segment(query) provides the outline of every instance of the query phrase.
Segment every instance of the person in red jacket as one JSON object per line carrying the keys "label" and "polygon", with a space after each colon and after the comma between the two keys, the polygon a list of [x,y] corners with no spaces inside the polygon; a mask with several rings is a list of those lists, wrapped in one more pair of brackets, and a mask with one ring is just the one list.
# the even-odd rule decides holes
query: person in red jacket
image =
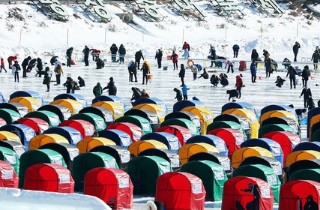
{"label": "person in red jacket", "polygon": [[0,69],[0,73],[1,73],[3,69],[7,74],[7,70],[5,68],[4,60],[2,56],[0,60],[1,60],[0,63],[1,61]]}
{"label": "person in red jacket", "polygon": [[12,69],[12,65],[13,61],[17,60],[17,56],[16,55],[14,56],[9,56],[7,59],[9,65],[9,69]]}
{"label": "person in red jacket", "polygon": [[171,56],[172,61],[174,66],[174,69],[173,70],[177,69],[178,71],[178,56],[176,52],[174,50],[173,53]]}
{"label": "person in red jacket", "polygon": [[190,56],[189,53],[190,49],[190,45],[186,42],[185,41],[182,48],[184,52],[182,56],[182,57],[187,58],[191,57]]}
{"label": "person in red jacket", "polygon": [[238,93],[238,98],[241,98],[241,89],[244,85],[243,86],[242,74],[238,75],[236,77],[236,82],[235,86],[238,91],[239,95]]}

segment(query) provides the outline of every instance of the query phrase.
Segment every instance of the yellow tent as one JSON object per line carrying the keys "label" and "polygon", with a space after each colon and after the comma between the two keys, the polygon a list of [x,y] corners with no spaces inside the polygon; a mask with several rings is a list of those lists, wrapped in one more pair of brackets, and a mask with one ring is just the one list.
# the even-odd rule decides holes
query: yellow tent
{"label": "yellow tent", "polygon": [[292,113],[288,111],[280,110],[273,110],[269,111],[263,114],[260,118],[260,123],[262,124],[264,120],[265,120],[272,117],[287,118],[289,118],[295,120],[297,122],[298,122],[297,117]]}
{"label": "yellow tent", "polygon": [[167,151],[168,147],[165,144],[159,141],[151,139],[152,140],[140,140],[135,142],[131,144],[128,148],[129,151],[132,156],[136,157],[142,152],[148,149],[154,148],[157,149],[166,149]]}
{"label": "yellow tent", "polygon": [[166,115],[166,111],[163,107],[163,106],[155,104],[149,104],[143,103],[145,104],[139,104],[133,107],[132,108],[132,109],[147,110],[148,110],[156,114],[158,118],[160,123],[162,123],[163,122]]}
{"label": "yellow tent", "polygon": [[319,159],[320,159],[320,152],[312,150],[303,150],[299,151],[292,152],[287,156],[286,161],[286,167],[288,167],[295,162],[301,160]]}
{"label": "yellow tent", "polygon": [[258,138],[259,136],[259,131],[260,125],[258,120],[254,112],[248,109],[244,109],[238,108],[240,109],[236,108],[238,109],[230,109],[226,110],[221,114],[233,114],[241,116],[249,120],[250,126],[251,134],[250,138]]}
{"label": "yellow tent", "polygon": [[193,143],[189,144],[186,144],[181,147],[178,152],[181,164],[184,164],[188,162],[188,160],[192,155],[200,153],[219,153],[218,149],[211,145],[206,143]]}
{"label": "yellow tent", "polygon": [[214,116],[212,112],[212,111],[207,108],[203,107],[190,106],[182,109],[181,111],[187,111],[195,114],[200,118],[201,128],[201,134],[205,135],[207,131],[207,128],[208,124],[212,123],[213,121]]}
{"label": "yellow tent", "polygon": [[124,114],[124,109],[122,105],[116,102],[108,101],[98,101],[91,105],[94,107],[102,107],[111,111],[112,111],[113,115],[113,116],[115,120],[123,116]]}
{"label": "yellow tent", "polygon": [[22,145],[21,140],[18,135],[17,135],[14,133],[7,131],[0,131],[0,140],[9,140],[13,141],[18,142]]}
{"label": "yellow tent", "polygon": [[272,153],[268,150],[264,148],[260,147],[243,147],[245,148],[240,148],[234,151],[231,158],[232,166],[234,169],[238,168],[242,161],[248,157],[255,156],[259,156],[272,157],[272,158],[274,157]]}
{"label": "yellow tent", "polygon": [[58,134],[41,134],[34,137],[30,140],[29,146],[29,150],[33,150],[38,149],[42,146],[46,144],[53,143],[64,143],[69,144],[68,140],[64,137]]}
{"label": "yellow tent", "polygon": [[71,99],[57,99],[59,100],[55,100],[50,103],[50,105],[60,105],[69,109],[72,115],[79,113],[79,112],[83,107],[83,105],[79,102],[75,100]]}
{"label": "yellow tent", "polygon": [[17,98],[13,98],[9,100],[9,103],[11,103],[15,102],[23,105],[28,108],[28,112],[30,112],[38,110],[38,108],[40,108],[42,104],[41,105],[41,101],[38,101],[40,100],[32,97],[15,97]]}
{"label": "yellow tent", "polygon": [[87,137],[78,142],[77,145],[78,148],[80,153],[84,153],[89,151],[96,147],[100,146],[111,145],[116,145],[116,143],[111,140],[107,138],[101,137]]}

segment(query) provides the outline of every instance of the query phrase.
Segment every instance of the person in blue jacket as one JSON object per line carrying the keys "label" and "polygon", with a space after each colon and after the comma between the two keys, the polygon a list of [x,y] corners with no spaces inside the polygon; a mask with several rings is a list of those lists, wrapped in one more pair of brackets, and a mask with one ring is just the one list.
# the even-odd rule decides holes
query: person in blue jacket
{"label": "person in blue jacket", "polygon": [[237,58],[238,57],[238,53],[240,48],[238,44],[234,44],[233,47],[234,58]]}
{"label": "person in blue jacket", "polygon": [[256,83],[256,77],[257,69],[256,62],[252,62],[250,66],[251,76],[252,83]]}
{"label": "person in blue jacket", "polygon": [[184,84],[183,83],[182,88],[183,100],[188,100],[188,90],[191,88],[188,87]]}

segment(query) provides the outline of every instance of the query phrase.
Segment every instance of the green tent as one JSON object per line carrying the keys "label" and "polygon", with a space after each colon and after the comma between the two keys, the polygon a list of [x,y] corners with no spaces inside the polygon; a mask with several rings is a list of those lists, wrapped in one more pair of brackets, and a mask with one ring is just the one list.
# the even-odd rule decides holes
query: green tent
{"label": "green tent", "polygon": [[200,135],[200,131],[197,127],[195,123],[190,120],[183,118],[173,118],[171,119],[165,120],[165,121],[161,123],[160,127],[162,127],[168,125],[178,125],[186,128],[190,130],[192,135],[192,136],[199,135]]}
{"label": "green tent", "polygon": [[12,165],[17,175],[19,175],[19,172],[20,162],[18,157],[14,150],[12,150],[8,148],[1,146],[0,147],[0,160],[7,162]]}
{"label": "green tent", "polygon": [[247,138],[247,136],[245,131],[241,124],[233,121],[213,121],[212,123],[207,126],[207,133],[208,133],[212,130],[218,128],[231,128],[237,130],[239,130],[244,136],[246,140]]}
{"label": "green tent", "polygon": [[320,183],[320,169],[301,169],[291,174],[289,178],[290,181],[295,180],[310,180],[315,181]]}
{"label": "green tent", "polygon": [[128,122],[136,125],[142,129],[143,134],[145,134],[152,133],[152,129],[151,124],[148,120],[140,116],[134,115],[126,115],[121,117],[114,121],[119,122]]}
{"label": "green tent", "polygon": [[5,120],[7,124],[11,124],[15,121],[19,119],[21,117],[19,113],[13,110],[5,108],[1,108],[0,110],[0,114],[1,118]]}
{"label": "green tent", "polygon": [[316,142],[320,142],[320,129],[317,130],[313,132],[312,133],[311,142],[318,141]]}
{"label": "green tent", "polygon": [[24,183],[24,179],[27,168],[35,164],[40,163],[52,163],[62,165],[62,166],[67,168],[67,166],[62,156],[62,155],[55,151],[50,149],[38,149],[36,150],[31,150],[27,151],[21,155],[20,160],[20,164],[19,183],[19,187],[23,189]]}
{"label": "green tent", "polygon": [[45,121],[49,124],[50,127],[57,127],[60,123],[60,119],[58,115],[53,112],[45,110],[41,110],[39,111],[34,111],[29,113],[24,116],[26,118],[39,118]]}
{"label": "green tent", "polygon": [[73,166],[72,175],[75,182],[75,190],[78,191],[83,190],[84,186],[84,177],[86,173],[90,170],[98,167],[111,168],[119,168],[117,163],[114,157],[105,153],[101,152],[86,152],[88,153],[84,153],[77,156],[73,159]]}
{"label": "green tent", "polygon": [[79,119],[84,120],[89,122],[93,125],[94,125],[96,131],[98,132],[104,130],[106,128],[106,124],[104,118],[96,114],[90,113],[81,113],[73,115],[68,119]]}
{"label": "green tent", "polygon": [[201,179],[206,190],[206,200],[211,201],[221,201],[222,199],[223,190],[224,184],[227,180],[228,179],[226,173],[221,165],[209,160],[203,160],[201,161],[191,161],[183,165],[182,166],[180,171],[183,172],[187,172],[195,175]]}
{"label": "green tent", "polygon": [[258,164],[253,164],[251,165],[243,165],[234,170],[232,175],[233,177],[242,176],[246,176],[259,178],[269,183],[274,196],[274,203],[279,203],[279,196],[281,183],[279,177],[277,176],[272,168],[264,165]]}
{"label": "green tent", "polygon": [[163,174],[169,172],[173,172],[170,163],[166,160],[160,157],[154,156],[138,156],[138,157],[131,159],[128,164],[127,172],[129,175],[134,186],[134,194],[145,195],[149,195],[154,196],[156,191],[156,186],[157,178]]}
{"label": "green tent", "polygon": [[284,131],[292,133],[294,133],[294,129],[288,125],[284,124],[268,124],[266,125],[265,125],[261,127],[260,126],[259,133],[259,138],[263,137],[264,134],[274,131]]}

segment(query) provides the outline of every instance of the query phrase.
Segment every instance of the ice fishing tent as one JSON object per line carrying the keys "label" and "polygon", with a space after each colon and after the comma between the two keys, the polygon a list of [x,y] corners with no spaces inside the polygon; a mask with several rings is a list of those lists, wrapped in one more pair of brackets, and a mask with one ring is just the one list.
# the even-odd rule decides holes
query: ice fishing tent
{"label": "ice fishing tent", "polygon": [[21,139],[21,137],[17,135],[18,133],[17,134],[15,133],[3,130],[4,131],[0,131],[0,141],[3,140],[10,140],[15,141],[21,144],[22,144]]}
{"label": "ice fishing tent", "polygon": [[106,129],[108,130],[111,129],[117,129],[122,131],[128,134],[133,142],[139,141],[143,133],[141,129],[141,128],[134,124],[127,122],[115,122],[110,124],[109,124]]}
{"label": "ice fishing tent", "polygon": [[156,114],[160,123],[162,123],[163,122],[166,115],[166,111],[163,107],[163,106],[155,104],[140,104],[133,106],[132,109],[147,110],[148,110]]}
{"label": "ice fishing tent", "polygon": [[[273,209],[273,203],[274,197],[268,183],[261,179],[253,177],[237,176],[239,177],[234,177],[227,180],[224,186],[223,197],[222,203],[221,210],[242,209],[247,209],[247,205],[253,203],[257,203],[259,207],[256,209],[263,210],[269,210]],[[257,196],[255,201],[255,195],[253,195],[257,193],[261,196]],[[243,208],[238,208],[241,206]]]}
{"label": "ice fishing tent", "polygon": [[0,187],[3,188],[18,188],[19,180],[19,178],[16,173],[13,167],[7,162],[0,160]]}
{"label": "ice fishing tent", "polygon": [[199,130],[201,130],[201,126],[200,117],[197,115],[191,112],[187,111],[180,111],[178,112],[172,112],[166,115],[164,120],[179,118],[184,118],[190,120],[196,125]]}
{"label": "ice fishing tent", "polygon": [[137,157],[139,154],[145,150],[153,148],[158,149],[162,149],[167,150],[168,148],[165,144],[159,141],[155,140],[147,140],[141,141],[142,140],[135,142],[131,144],[128,148],[128,149],[133,157]]}
{"label": "ice fishing tent", "polygon": [[35,164],[40,163],[53,163],[61,165],[64,167],[68,167],[67,166],[62,156],[57,152],[50,149],[39,149],[35,150],[30,150],[21,155],[20,159],[19,178],[19,186],[21,189],[24,185],[24,179],[27,168]]}
{"label": "ice fishing tent", "polygon": [[219,153],[218,149],[211,145],[206,143],[189,143],[191,144],[186,144],[181,147],[178,152],[180,159],[181,164],[183,164],[187,163],[189,158],[193,155],[194,155],[198,153]]}
{"label": "ice fishing tent", "polygon": [[29,143],[32,138],[36,136],[36,134],[34,130],[30,127],[26,125],[22,124],[10,124],[12,125],[7,125],[0,127],[0,131],[8,131],[12,133],[14,133],[20,137],[21,142],[25,147],[27,150],[29,147]]}
{"label": "ice fishing tent", "polygon": [[138,156],[157,156],[162,158],[168,161],[173,169],[175,170],[173,171],[179,170],[181,165],[180,162],[179,156],[176,152],[164,149],[150,148],[151,149],[147,149],[139,153]]}
{"label": "ice fishing tent", "polygon": [[245,102],[229,102],[225,104],[224,104],[221,109],[221,113],[222,113],[227,110],[230,109],[246,109],[251,110],[254,114],[255,112],[256,117],[258,117],[258,114],[255,109],[253,105],[249,103]]}
{"label": "ice fishing tent", "polygon": [[127,109],[126,105],[123,99],[117,96],[111,95],[101,95],[97,97],[92,100],[92,104],[93,104],[100,101],[109,101],[114,102],[120,104],[123,108],[124,110],[128,110]]}
{"label": "ice fishing tent", "polygon": [[31,97],[36,99],[41,102],[41,106],[43,103],[43,99],[39,93],[35,91],[28,90],[26,91],[16,91],[10,95],[10,99],[16,98],[19,97]]}
{"label": "ice fishing tent", "polygon": [[151,97],[149,98],[141,98],[137,100],[133,103],[133,107],[134,106],[141,104],[155,104],[161,106],[163,110],[165,110],[166,113],[168,113],[168,109],[166,103],[161,99],[155,97]]}
{"label": "ice fishing tent", "polygon": [[108,110],[112,111],[114,120],[115,119],[119,119],[118,118],[124,115],[124,107],[119,103],[111,101],[100,101],[92,104],[93,107],[102,107]]}
{"label": "ice fishing tent", "polygon": [[79,191],[83,190],[84,184],[84,177],[86,173],[92,169],[100,167],[109,168],[119,168],[117,164],[115,159],[110,155],[106,154],[102,152],[89,152],[81,154],[74,158],[73,162],[73,166],[72,175],[74,179],[75,183],[75,191]]}
{"label": "ice fishing tent", "polygon": [[249,165],[258,164],[266,166],[272,168],[276,175],[282,177],[282,165],[280,162],[273,158],[261,156],[250,156],[252,157],[248,157],[242,161],[242,163],[238,166],[240,167],[244,165]]}
{"label": "ice fishing tent", "polygon": [[199,161],[206,160],[214,162],[222,166],[224,170],[228,173],[232,170],[231,169],[230,159],[227,157],[222,156],[218,153],[212,153],[200,152],[190,156],[188,160],[188,162],[195,161]]}
{"label": "ice fishing tent", "polygon": [[291,181],[286,183],[281,187],[280,198],[279,209],[282,210],[286,210],[301,209],[297,207],[299,206],[302,208],[305,204],[309,195],[311,195],[314,201],[319,204],[320,202],[320,183],[318,182],[307,180],[294,180],[296,181]]}
{"label": "ice fishing tent", "polygon": [[186,107],[193,106],[205,107],[204,103],[200,102],[202,101],[194,100],[184,100],[176,102],[173,106],[173,112],[177,112],[182,110],[182,109]]}
{"label": "ice fishing tent", "polygon": [[92,113],[97,115],[103,118],[105,122],[106,123],[108,124],[114,121],[113,115],[112,111],[109,110],[102,107],[86,107],[82,109],[78,112],[81,113]]}
{"label": "ice fishing tent", "polygon": [[63,121],[68,119],[71,115],[71,111],[67,107],[59,105],[53,104],[49,104],[47,105],[42,106],[37,110],[41,111],[39,110],[44,110],[52,112],[58,115],[61,122],[63,122]]}
{"label": "ice fishing tent", "polygon": [[98,146],[111,145],[116,145],[116,143],[111,140],[107,138],[101,137],[87,137],[78,142],[77,146],[79,150],[80,153],[84,153],[89,151]]}
{"label": "ice fishing tent", "polygon": [[312,150],[320,152],[320,142],[302,142],[298,144],[292,149],[292,152],[296,151],[307,150]]}
{"label": "ice fishing tent", "polygon": [[292,120],[296,122],[294,123],[299,123],[298,122],[296,114],[288,111],[278,110],[272,110],[267,112],[262,115],[261,115],[260,119],[260,123],[263,124],[265,120],[272,118],[276,118],[291,119],[290,123],[286,120],[285,124],[289,124],[293,123]]}
{"label": "ice fishing tent", "polygon": [[115,142],[116,144],[116,145],[120,146],[124,148],[127,148],[132,142],[130,135],[123,131],[116,129],[110,129],[106,130],[103,130],[98,132],[99,137],[102,137],[107,138]]}
{"label": "ice fishing tent", "polygon": [[7,124],[11,124],[15,121],[17,120],[21,117],[19,112],[15,111],[14,110],[5,108],[1,108],[0,111],[0,115],[2,119],[6,121]]}
{"label": "ice fishing tent", "polygon": [[50,128],[42,133],[45,134],[57,134],[62,136],[68,140],[69,144],[76,145],[77,145],[78,142],[81,141],[82,137],[81,133],[77,130],[76,129],[69,126],[60,126],[58,127]]}
{"label": "ice fishing tent", "polygon": [[115,120],[115,122],[128,122],[136,125],[142,129],[143,134],[147,134],[152,132],[152,130],[151,123],[146,119],[142,117],[134,115],[125,115],[127,116],[123,116]]}
{"label": "ice fishing tent", "polygon": [[222,128],[229,128],[234,129],[240,131],[244,136],[246,140],[247,138],[247,136],[244,129],[242,127],[240,123],[238,123],[231,121],[213,121],[212,123],[208,125],[207,129],[207,133],[210,133],[210,131],[215,129]]}
{"label": "ice fishing tent", "polygon": [[207,133],[218,137],[219,137],[224,141],[226,145],[229,152],[228,155],[230,157],[236,149],[240,148],[241,143],[245,141],[245,139],[242,133],[238,130],[233,129],[229,128],[216,128],[218,129],[214,129]]}
{"label": "ice fishing tent", "polygon": [[25,116],[25,115],[29,112],[27,107],[24,105],[19,103],[14,102],[10,103],[0,103],[0,109],[6,108],[4,109],[10,109],[20,114],[21,117]]}
{"label": "ice fishing tent", "polygon": [[278,105],[272,104],[274,105],[268,105],[261,109],[260,116],[261,116],[265,113],[271,111],[286,111],[292,113],[294,113],[294,109],[291,107],[287,105]]}
{"label": "ice fishing tent", "polygon": [[130,153],[126,148],[118,147],[120,146],[108,145],[104,145],[102,146],[98,146],[91,149],[90,152],[102,152],[112,156],[116,161],[119,167],[119,168],[124,169],[127,167],[127,163],[129,162],[131,158]]}
{"label": "ice fishing tent", "polygon": [[75,114],[70,117],[69,120],[75,120],[73,119],[80,120],[78,119],[83,120],[90,122],[94,127],[97,132],[105,129],[106,128],[106,124],[103,118],[98,115],[91,113],[78,113],[80,114]]}
{"label": "ice fishing tent", "polygon": [[7,123],[4,119],[0,118],[0,127],[6,125]]}
{"label": "ice fishing tent", "polygon": [[320,183],[320,169],[301,169],[291,174],[289,178],[289,181],[298,180],[310,180],[315,181],[319,183]]}
{"label": "ice fishing tent", "polygon": [[308,112],[307,121],[307,137],[311,137],[311,130],[314,124],[319,122],[320,120],[320,107],[317,107],[313,109]]}
{"label": "ice fishing tent", "polygon": [[156,201],[160,201],[164,206],[166,210],[174,210],[178,209],[193,210],[203,210],[204,208],[206,193],[202,180],[196,176],[192,174],[183,172],[169,172],[162,175],[158,178],[157,182],[157,186],[155,198]]}
{"label": "ice fishing tent", "polygon": [[231,158],[232,168],[238,168],[242,161],[248,157],[255,156],[262,156],[269,157],[273,158],[273,154],[268,150],[264,148],[260,147],[245,147],[237,150],[232,154]]}
{"label": "ice fishing tent", "polygon": [[18,157],[16,153],[12,150],[8,148],[0,146],[0,160],[4,161],[10,164],[14,169],[17,175],[20,173],[20,162]]}
{"label": "ice fishing tent", "polygon": [[200,135],[194,136],[190,138],[187,140],[186,144],[195,143],[205,143],[209,144],[213,146],[218,150],[220,155],[227,157],[229,152],[225,142],[220,138],[220,137],[209,134],[205,135]]}
{"label": "ice fishing tent", "polygon": [[44,110],[39,110],[41,111],[37,111],[29,112],[26,116],[25,114],[25,118],[37,118],[41,119],[45,121],[49,124],[50,127],[57,127],[59,125],[60,121],[59,116],[53,112]]}
{"label": "ice fishing tent", "polygon": [[18,142],[9,140],[4,140],[0,141],[0,147],[4,147],[14,151],[18,157],[19,159],[20,157],[26,150],[26,149],[23,145]]}
{"label": "ice fishing tent", "polygon": [[69,170],[66,168],[58,164],[39,163],[30,166],[25,170],[24,184],[23,188],[27,190],[32,190],[49,192],[70,193],[74,193],[74,181]]}
{"label": "ice fishing tent", "polygon": [[213,121],[223,121],[221,122],[227,121],[231,121],[241,125],[242,128],[246,134],[246,136],[250,136],[251,135],[250,120],[242,116],[235,114],[222,114],[217,116],[216,116]]}
{"label": "ice fishing tent", "polygon": [[58,152],[63,158],[67,166],[67,168],[71,170],[72,168],[72,163],[74,158],[79,155],[79,150],[76,146],[64,143],[50,143],[43,145],[38,149],[49,149]]}
{"label": "ice fishing tent", "polygon": [[286,169],[286,174],[288,179],[291,175],[292,174],[300,170],[309,169],[320,169],[320,159],[311,159],[309,160],[300,160],[293,163]]}
{"label": "ice fishing tent", "polygon": [[159,176],[168,172],[171,172],[172,170],[170,163],[166,160],[160,157],[154,156],[141,156],[133,158],[129,161],[128,166],[127,172],[129,175],[134,186],[134,194],[141,195],[149,195],[154,196],[156,191],[156,183]]}
{"label": "ice fishing tent", "polygon": [[291,153],[287,156],[286,163],[286,167],[288,167],[295,162],[301,160],[319,159],[320,159],[320,152],[311,150],[301,150],[299,151],[295,151]]}
{"label": "ice fishing tent", "polygon": [[72,127],[73,128],[77,130],[81,133],[82,137],[83,138],[87,137],[91,137],[94,134],[95,130],[94,125],[91,123],[85,120],[75,119],[71,119],[73,120],[66,120],[59,124],[59,127],[66,126]]}
{"label": "ice fishing tent", "polygon": [[50,101],[50,105],[58,105],[63,106],[69,109],[72,115],[76,114],[80,113],[79,112],[83,107],[83,105],[79,102],[75,100],[71,99],[58,99],[56,100],[55,100],[51,102]]}
{"label": "ice fishing tent", "polygon": [[222,166],[212,161],[207,160],[203,160],[201,161],[192,161],[187,163],[182,166],[180,171],[190,173],[200,178],[202,181],[205,188],[206,194],[206,200],[211,201],[221,201],[222,199],[223,189],[224,183],[228,180],[227,175]]}
{"label": "ice fishing tent", "polygon": [[17,120],[18,123],[23,124],[27,126],[32,128],[35,132],[36,134],[40,134],[42,133],[49,128],[50,128],[49,123],[44,120],[43,120],[39,118],[27,117],[29,118],[21,118]]}
{"label": "ice fishing tent", "polygon": [[62,135],[56,134],[41,134],[36,136],[30,140],[29,149],[29,150],[33,150],[38,149],[42,146],[49,143],[62,143],[69,144],[68,140],[64,137]]}
{"label": "ice fishing tent", "polygon": [[28,108],[28,112],[36,111],[38,108],[42,106],[42,102],[39,100],[35,98],[29,97],[15,97],[17,98],[13,98],[9,100],[9,103],[19,103],[27,107]]}
{"label": "ice fishing tent", "polygon": [[166,120],[161,123],[160,127],[170,125],[176,125],[184,127],[190,130],[193,136],[194,135],[199,135],[200,133],[199,129],[197,127],[192,121],[182,118],[173,118],[175,119],[170,119]]}
{"label": "ice fishing tent", "polygon": [[85,97],[79,94],[71,93],[65,93],[61,94],[60,94],[56,96],[55,96],[53,100],[56,101],[54,100],[65,99],[71,99],[76,101],[80,103],[81,103],[82,107],[87,107],[87,103]]}
{"label": "ice fishing tent", "polygon": [[264,120],[261,125],[262,126],[270,124],[285,124],[289,126],[293,129],[293,133],[300,135],[300,126],[298,121],[294,119],[286,117],[272,117]]}
{"label": "ice fishing tent", "polygon": [[270,124],[262,126],[261,126],[259,130],[259,137],[261,137],[270,132],[277,131],[284,131],[294,133],[292,128],[290,126],[283,124]]}
{"label": "ice fishing tent", "polygon": [[267,138],[259,138],[257,139],[250,139],[246,141],[243,142],[240,147],[242,148],[245,147],[261,147],[266,149],[272,152],[274,158],[280,162],[283,166],[284,161],[284,157],[280,144],[275,141],[272,140]]}
{"label": "ice fishing tent", "polygon": [[163,132],[154,132],[152,133],[146,134],[142,136],[140,140],[151,140],[153,139],[161,142],[165,144],[169,150],[174,151],[178,151],[181,146],[179,141],[177,137],[174,135],[169,133]]}
{"label": "ice fishing tent", "polygon": [[99,198],[107,204],[113,209],[133,209],[133,185],[128,174],[124,171],[119,169],[113,168],[104,168],[98,167],[100,168],[95,168],[89,171],[85,174],[84,181],[84,194],[94,196]]}
{"label": "ice fishing tent", "polygon": [[279,177],[277,176],[272,168],[264,165],[258,164],[255,164],[251,165],[243,165],[234,170],[232,174],[232,177],[242,176],[255,177],[263,180],[269,183],[274,196],[274,202],[277,203],[279,202],[279,196],[281,183]]}
{"label": "ice fishing tent", "polygon": [[149,110],[143,109],[144,110],[136,109],[130,109],[124,113],[124,116],[131,115],[139,116],[143,118],[148,120],[150,123],[153,131],[157,129],[160,126],[160,122],[158,118],[157,114]]}
{"label": "ice fishing tent", "polygon": [[190,130],[184,127],[176,125],[169,125],[167,126],[160,127],[155,131],[158,132],[164,132],[169,133],[174,135],[178,138],[181,145],[182,147],[188,139],[192,136],[192,134]]}

